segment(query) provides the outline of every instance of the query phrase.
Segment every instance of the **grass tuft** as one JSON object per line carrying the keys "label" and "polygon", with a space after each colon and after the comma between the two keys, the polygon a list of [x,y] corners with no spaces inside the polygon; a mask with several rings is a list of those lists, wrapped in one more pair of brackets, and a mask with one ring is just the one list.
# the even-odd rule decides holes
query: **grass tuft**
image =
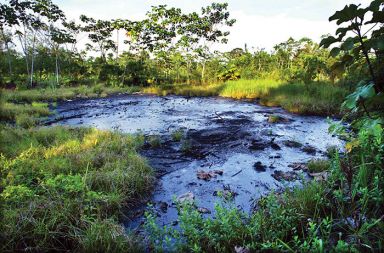
{"label": "grass tuft", "polygon": [[323,172],[329,170],[331,164],[329,160],[321,159],[313,159],[309,161],[307,165],[308,169],[309,172],[314,173]]}

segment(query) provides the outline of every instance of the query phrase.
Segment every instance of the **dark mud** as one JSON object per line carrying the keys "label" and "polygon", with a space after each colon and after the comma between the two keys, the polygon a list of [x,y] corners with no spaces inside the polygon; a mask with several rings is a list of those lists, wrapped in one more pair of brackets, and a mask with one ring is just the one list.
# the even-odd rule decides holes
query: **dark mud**
{"label": "dark mud", "polygon": [[[340,145],[340,140],[327,134],[328,124],[324,118],[293,115],[279,108],[263,107],[253,102],[233,100],[213,97],[207,98],[186,98],[175,96],[160,97],[147,95],[122,95],[106,98],[73,101],[58,103],[57,113],[45,123],[78,126],[91,126],[103,129],[117,130],[128,133],[140,132],[146,135],[158,135],[161,140],[161,145],[155,147],[147,143],[141,151],[155,170],[159,180],[151,201],[158,212],[160,224],[177,224],[177,211],[173,203],[175,197],[191,192],[204,215],[214,215],[213,208],[215,202],[219,201],[218,191],[230,191],[235,195],[234,200],[237,206],[246,211],[250,211],[255,200],[273,189],[279,189],[299,184],[299,178],[307,176],[302,170],[293,168],[292,164],[300,164],[325,155],[325,151],[328,146]],[[143,219],[141,215],[133,215],[132,220],[125,223],[129,227],[136,227]],[[181,141],[172,140],[172,132],[182,129],[185,133]],[[285,119],[271,124],[268,119],[272,115]],[[212,173],[208,180],[198,178],[197,173]],[[135,214],[142,214],[140,210]]]}

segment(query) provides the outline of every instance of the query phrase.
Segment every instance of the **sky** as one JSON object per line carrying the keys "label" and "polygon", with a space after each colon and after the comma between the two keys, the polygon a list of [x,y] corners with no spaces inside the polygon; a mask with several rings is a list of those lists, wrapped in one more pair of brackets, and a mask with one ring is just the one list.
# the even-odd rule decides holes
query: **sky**
{"label": "sky", "polygon": [[[238,20],[230,30],[229,40],[226,45],[217,45],[215,49],[222,50],[230,50],[237,47],[244,48],[245,43],[249,49],[259,49],[263,48],[269,51],[277,44],[286,40],[290,37],[297,39],[307,37],[319,42],[321,36],[328,33],[333,34],[336,29],[336,24],[328,22],[328,17],[332,15],[335,11],[341,9],[347,4],[353,3],[365,6],[369,4],[370,0],[258,0],[228,0],[230,16]],[[206,6],[214,1],[206,0],[53,0],[66,14],[69,19],[77,19],[81,14],[100,19],[115,19],[120,18],[134,20],[139,20],[143,18],[145,14],[152,6],[165,4],[170,7],[179,7],[185,12],[199,11],[202,6]],[[215,2],[224,2],[218,0]]]}

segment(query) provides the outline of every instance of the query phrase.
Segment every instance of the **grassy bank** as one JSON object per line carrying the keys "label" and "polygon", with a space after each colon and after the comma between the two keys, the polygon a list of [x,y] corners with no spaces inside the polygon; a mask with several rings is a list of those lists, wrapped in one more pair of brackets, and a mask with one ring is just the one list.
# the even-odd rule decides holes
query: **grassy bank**
{"label": "grassy bank", "polygon": [[0,228],[1,251],[20,251],[47,252],[51,250],[59,251],[100,252],[125,252],[137,250],[138,244],[134,236],[130,236],[118,222],[122,209],[131,207],[143,200],[150,193],[154,179],[152,170],[136,152],[142,141],[138,138],[99,130],[78,128],[74,129],[60,127],[27,129],[1,126],[0,131],[0,148],[1,204],[0,208],[1,214]]}
{"label": "grassy bank", "polygon": [[202,86],[188,86],[184,85],[162,86],[145,88],[144,92],[152,93],[160,95],[174,94],[178,95],[195,96],[219,96],[240,99],[248,98],[253,99],[259,98],[262,105],[271,106],[280,106],[291,112],[300,114],[321,115],[331,115],[340,113],[340,106],[348,92],[346,89],[326,83],[312,83],[307,85],[299,83],[287,83],[275,80],[261,79],[259,80],[245,80],[231,81],[221,84]]}
{"label": "grassy bank", "polygon": [[96,85],[94,86],[88,86],[66,87],[55,89],[48,88],[46,89],[36,88],[38,89],[16,90],[3,90],[3,98],[5,101],[19,103],[31,103],[35,101],[41,101],[50,102],[62,100],[67,99],[82,98],[86,98],[105,97],[112,94],[121,93],[130,93],[141,90],[137,87],[108,87],[101,85]]}

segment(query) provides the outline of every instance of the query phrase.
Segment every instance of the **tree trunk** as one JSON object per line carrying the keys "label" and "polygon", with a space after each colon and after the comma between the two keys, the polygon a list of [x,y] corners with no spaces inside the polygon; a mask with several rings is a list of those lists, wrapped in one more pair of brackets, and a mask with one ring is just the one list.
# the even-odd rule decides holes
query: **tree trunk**
{"label": "tree trunk", "polygon": [[117,34],[116,49],[116,60],[118,58],[119,54],[119,31],[117,28]]}
{"label": "tree trunk", "polygon": [[180,67],[178,64],[177,71],[177,83],[180,83]]}
{"label": "tree trunk", "polygon": [[376,78],[371,61],[370,60],[367,49],[366,50],[365,44],[362,37],[360,30],[357,30],[358,38],[359,36],[359,41],[361,45],[361,49],[368,65],[370,74],[374,83],[374,88],[376,93],[378,93],[383,90],[383,87],[377,82]]}
{"label": "tree trunk", "polygon": [[33,86],[33,82],[34,68],[34,64],[35,44],[36,36],[34,33],[33,39],[32,50],[31,61],[31,65],[30,80],[30,84],[31,88]]}
{"label": "tree trunk", "polygon": [[[24,52],[25,57],[26,67],[27,75],[31,74],[30,73],[29,68],[29,59],[27,50],[26,39],[25,39],[23,43],[23,40],[20,34],[19,35],[18,37],[22,48]],[[24,36],[26,36],[25,34]]]}
{"label": "tree trunk", "polygon": [[1,29],[2,36],[5,44],[5,46],[7,53],[7,57],[9,68],[9,74],[11,78],[12,75],[12,70],[11,57],[9,48],[8,43],[8,39],[6,37],[5,33],[3,29]]}
{"label": "tree trunk", "polygon": [[205,68],[206,62],[204,61],[203,60],[202,67],[201,79],[202,85],[204,82],[205,72]]}
{"label": "tree trunk", "polygon": [[59,86],[59,71],[58,56],[58,52],[56,51],[55,61],[56,75],[56,86]]}
{"label": "tree trunk", "polygon": [[125,66],[122,78],[122,85],[124,85],[126,72],[127,70],[127,64],[125,64]]}
{"label": "tree trunk", "polygon": [[187,83],[189,86],[190,82],[190,63],[188,59],[187,61]]}

